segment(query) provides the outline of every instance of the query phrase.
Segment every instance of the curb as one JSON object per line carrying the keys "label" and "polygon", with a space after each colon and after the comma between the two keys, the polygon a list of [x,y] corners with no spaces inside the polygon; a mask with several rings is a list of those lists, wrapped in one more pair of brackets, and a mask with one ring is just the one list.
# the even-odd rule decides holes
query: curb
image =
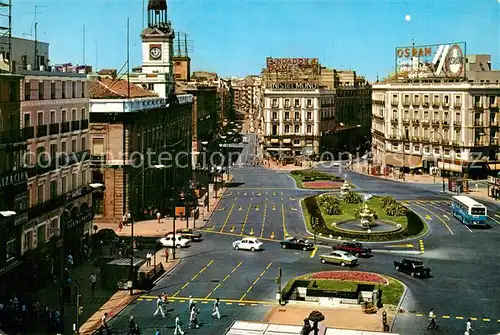
{"label": "curb", "polygon": [[398,280],[401,284],[402,283],[404,287],[404,291],[397,306],[396,312],[393,318],[389,327],[389,331],[392,333],[394,325],[396,321],[398,314],[399,316],[399,311],[408,291],[408,289],[407,285],[403,282]]}

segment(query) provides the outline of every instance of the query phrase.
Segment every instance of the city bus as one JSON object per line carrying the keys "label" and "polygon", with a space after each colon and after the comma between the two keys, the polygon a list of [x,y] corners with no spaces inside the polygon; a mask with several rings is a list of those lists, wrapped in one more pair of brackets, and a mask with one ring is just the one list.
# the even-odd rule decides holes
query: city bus
{"label": "city bus", "polygon": [[467,196],[452,196],[452,210],[453,216],[466,225],[483,225],[487,224],[487,208],[482,204]]}

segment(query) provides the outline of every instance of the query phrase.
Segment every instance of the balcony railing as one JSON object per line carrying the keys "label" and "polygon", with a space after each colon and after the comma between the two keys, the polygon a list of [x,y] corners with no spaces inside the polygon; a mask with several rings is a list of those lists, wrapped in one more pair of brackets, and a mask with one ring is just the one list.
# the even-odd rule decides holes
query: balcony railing
{"label": "balcony railing", "polygon": [[40,162],[41,163],[35,165],[26,167],[27,172],[29,177],[35,177],[33,176],[44,174],[61,168],[70,166],[74,164],[84,162],[90,160],[90,150],[70,154],[62,155],[55,157],[49,160]]}
{"label": "balcony railing", "polygon": [[406,125],[410,123],[410,120],[408,119],[404,119],[403,122],[403,124],[407,124]]}
{"label": "balcony railing", "polygon": [[89,120],[87,119],[83,119],[85,120],[81,120],[81,130],[83,130],[88,129],[89,125]]}
{"label": "balcony railing", "polygon": [[422,107],[429,107],[430,104],[429,101],[424,101],[422,105],[424,106]]}
{"label": "balcony railing", "polygon": [[80,121],[78,120],[74,120],[76,121],[71,121],[71,131],[76,131],[80,130]]}
{"label": "balcony railing", "polygon": [[433,100],[432,105],[435,107],[439,107],[440,103],[440,101],[438,100]]}
{"label": "balcony railing", "polygon": [[485,107],[483,107],[483,103],[481,102],[475,102],[473,106],[474,109],[479,111],[483,111],[481,110]]}
{"label": "balcony railing", "polygon": [[411,121],[415,124],[419,124],[420,120],[419,122],[419,119],[414,119]]}
{"label": "balcony railing", "polygon": [[443,121],[443,128],[444,126],[448,127],[449,125],[449,121]]}
{"label": "balcony railing", "polygon": [[405,106],[409,106],[410,104],[410,100],[408,99],[404,99],[402,105]]}
{"label": "balcony railing", "polygon": [[36,137],[42,137],[47,136],[48,125],[38,125],[37,128]]}
{"label": "balcony railing", "polygon": [[462,106],[461,102],[455,102],[453,107],[456,109],[460,109]]}
{"label": "balcony railing", "polygon": [[94,164],[104,164],[106,161],[106,156],[105,154],[103,155],[92,155],[91,158],[91,163]]}
{"label": "balcony railing", "polygon": [[432,125],[439,125],[440,123],[440,121],[438,120],[432,120]]}
{"label": "balcony railing", "polygon": [[59,134],[59,127],[60,127],[59,123],[53,123],[55,124],[50,124],[49,127],[49,133],[50,135],[54,135]]}
{"label": "balcony railing", "polygon": [[28,220],[30,220],[39,217],[64,205],[66,200],[65,195],[61,195],[56,197],[42,203],[33,206],[28,209]]}
{"label": "balcony railing", "polygon": [[461,126],[461,122],[459,121],[454,121],[453,124],[455,127],[460,127]]}
{"label": "balcony railing", "polygon": [[392,120],[391,118],[391,123],[398,123],[398,119],[397,118],[393,118]]}
{"label": "balcony railing", "polygon": [[484,124],[484,122],[480,121],[475,121],[474,123],[474,127],[482,127],[486,126]]}
{"label": "balcony railing", "polygon": [[62,122],[61,125],[61,133],[65,133],[70,132],[70,122]]}
{"label": "balcony railing", "polygon": [[442,106],[444,107],[442,108],[449,108],[450,107],[450,103],[448,102],[443,102]]}
{"label": "balcony railing", "polygon": [[23,128],[22,133],[23,131],[23,138],[26,140],[34,138],[34,128],[33,126],[31,127],[27,127]]}

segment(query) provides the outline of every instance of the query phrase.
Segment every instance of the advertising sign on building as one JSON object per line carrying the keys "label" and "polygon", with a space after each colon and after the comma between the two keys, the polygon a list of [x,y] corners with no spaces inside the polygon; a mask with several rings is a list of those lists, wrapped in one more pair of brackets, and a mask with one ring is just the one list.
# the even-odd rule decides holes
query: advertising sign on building
{"label": "advertising sign on building", "polygon": [[396,48],[396,53],[395,57],[396,61],[395,67],[397,77],[413,79],[438,78],[460,78],[465,76],[465,68],[466,46],[466,42],[459,42],[457,43],[400,47]]}
{"label": "advertising sign on building", "polygon": [[300,72],[304,73],[319,74],[320,70],[320,66],[318,58],[277,58],[267,57],[266,62],[267,72],[280,73]]}
{"label": "advertising sign on building", "polygon": [[319,88],[319,87],[318,83],[310,82],[300,82],[282,83],[268,82],[270,83],[266,83],[266,89],[275,90],[301,90],[299,91],[315,90]]}

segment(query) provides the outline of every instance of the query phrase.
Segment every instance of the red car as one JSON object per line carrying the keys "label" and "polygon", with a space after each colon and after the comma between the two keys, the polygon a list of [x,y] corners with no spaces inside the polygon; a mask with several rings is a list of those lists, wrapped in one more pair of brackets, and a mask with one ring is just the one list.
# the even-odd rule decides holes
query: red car
{"label": "red car", "polygon": [[348,252],[352,254],[357,257],[362,256],[360,255],[367,256],[371,255],[372,250],[369,248],[363,248],[362,244],[358,242],[345,242],[340,245],[334,246],[333,249],[336,250],[340,250]]}

